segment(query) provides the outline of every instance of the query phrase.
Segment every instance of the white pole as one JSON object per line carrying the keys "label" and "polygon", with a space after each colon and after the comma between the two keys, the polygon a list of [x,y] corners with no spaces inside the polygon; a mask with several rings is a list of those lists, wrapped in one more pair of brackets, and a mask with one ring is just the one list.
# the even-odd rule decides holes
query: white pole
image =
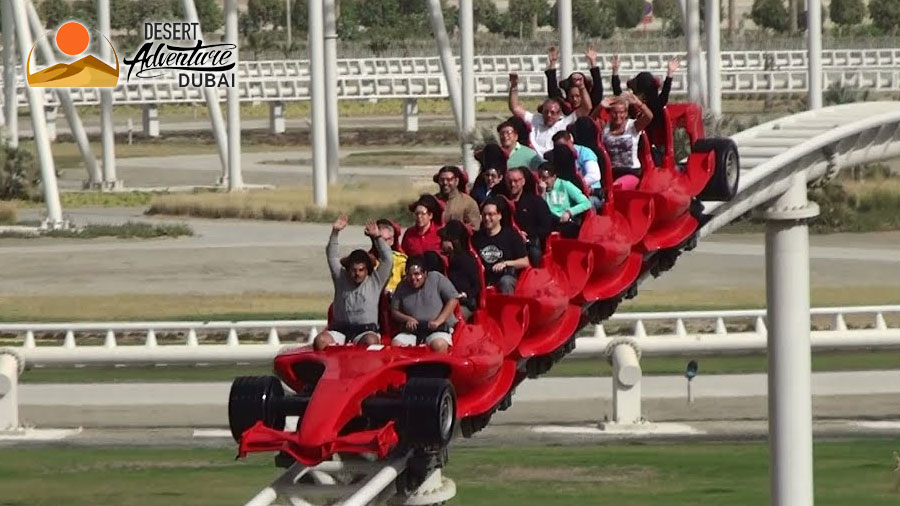
{"label": "white pole", "polygon": [[699,0],[685,0],[686,16],[686,28],[685,32],[687,48],[688,62],[688,97],[691,102],[699,103],[702,101],[701,74],[700,22],[699,11]]}
{"label": "white pole", "polygon": [[[40,166],[44,197],[47,208],[47,218],[45,224],[48,228],[55,229],[64,226],[57,184],[55,169],[44,110],[43,89],[25,86],[30,108],[34,140]],[[27,65],[29,53],[33,44],[31,33],[28,24],[23,0],[5,0],[12,1],[12,9],[15,22],[15,30],[18,35],[17,45],[21,62],[26,62],[23,66]]]}
{"label": "white pole", "polygon": [[321,1],[308,1],[309,32],[309,56],[310,94],[311,102],[310,106],[312,161],[313,165],[313,184],[314,202],[317,207],[327,207],[327,185],[325,105],[324,18],[323,6]]}
{"label": "white pole", "polygon": [[[17,391],[19,370],[19,365],[16,356],[6,352],[0,352],[0,434],[4,431],[13,431],[21,428],[19,423]],[[10,0],[5,0],[5,3]]]}
{"label": "white pole", "polygon": [[802,172],[792,176],[792,185],[763,216],[767,219],[766,246],[766,267],[769,369],[768,378],[771,506],[813,506],[812,434],[810,344],[809,252],[808,227],[806,220],[818,214],[818,206],[807,201],[806,174]]}
{"label": "white pole", "polygon": [[291,14],[291,0],[285,0],[286,14],[286,24],[287,46],[289,51],[291,50],[292,42],[292,37]]}
{"label": "white pole", "polygon": [[561,74],[560,78],[566,78],[574,71],[573,48],[572,6],[570,0],[558,0],[558,25],[560,52],[560,70]]}
{"label": "white pole", "polygon": [[[115,150],[114,127],[112,115],[112,104],[113,100],[112,89],[103,87],[100,91],[101,99],[101,133],[102,155],[102,173],[104,186],[109,190],[121,186],[117,179],[115,160]],[[110,15],[109,0],[97,0],[98,21],[101,35],[111,40]],[[107,63],[112,55],[110,46],[103,40],[100,44],[100,51],[101,59]]]}
{"label": "white pole", "polygon": [[822,39],[821,0],[808,0],[807,24],[808,38],[808,79],[809,83],[808,90],[808,109],[817,109],[822,107],[823,78],[822,73]]}
{"label": "white pole", "polygon": [[324,66],[325,92],[326,156],[328,183],[333,184],[337,183],[339,175],[339,124],[337,87],[337,54],[336,9],[335,0],[325,0],[323,8],[324,12]]}
{"label": "white pole", "polygon": [[450,42],[446,32],[440,0],[427,0],[433,34],[438,44],[439,54],[454,117],[458,130],[463,130],[464,126],[462,116],[461,94],[457,69],[452,53]]}
{"label": "white pole", "polygon": [[722,114],[720,68],[720,0],[706,0],[706,25],[707,47],[707,73],[708,109],[714,118],[719,119]]}
{"label": "white pole", "polygon": [[13,15],[10,0],[0,0],[2,7],[3,51],[3,60],[4,70],[3,74],[6,129],[8,142],[11,147],[18,147],[18,107],[16,62],[15,49],[15,32]]}
{"label": "white pole", "polygon": [[[228,179],[228,164],[227,137],[224,119],[219,104],[219,95],[215,89],[204,87],[203,92],[207,106],[212,128],[213,134],[217,144],[222,170],[220,181],[219,183],[224,185]],[[199,23],[199,20],[195,5],[194,0],[184,0],[183,4],[185,11],[185,20],[190,23]],[[197,34],[198,39],[203,37],[201,26]]]}
{"label": "white pole", "polygon": [[473,142],[476,124],[474,60],[474,31],[473,0],[460,0],[459,6],[460,12],[459,24],[461,44],[461,51],[460,56],[462,84],[462,98],[463,104],[462,113],[463,127],[461,131],[463,164],[470,181],[474,181],[477,176],[478,172],[474,157]]}
{"label": "white pole", "polygon": [[238,83],[239,50],[238,45],[238,23],[237,0],[226,0],[225,5],[225,33],[226,43],[234,45],[235,66],[232,71],[234,80],[233,86],[227,88],[226,94],[227,104],[228,166],[228,178],[227,187],[229,191],[241,190],[244,186],[241,169],[241,145],[240,108]]}
{"label": "white pole", "polygon": [[[86,166],[88,174],[88,186],[93,187],[102,181],[102,177],[98,163],[90,147],[89,141],[79,116],[72,100],[70,90],[66,88],[56,88],[55,91],[63,107],[70,130],[75,140]],[[32,31],[36,33],[43,33],[43,27],[33,3],[29,0],[25,3]],[[56,59],[52,49],[46,37],[38,37],[38,46],[47,64],[51,65],[56,63]]]}

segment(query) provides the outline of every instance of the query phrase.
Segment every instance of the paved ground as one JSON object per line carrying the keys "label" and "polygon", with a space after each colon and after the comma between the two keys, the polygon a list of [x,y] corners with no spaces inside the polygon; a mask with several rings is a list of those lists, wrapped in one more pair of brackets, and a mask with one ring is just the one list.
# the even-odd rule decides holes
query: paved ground
{"label": "paved ground", "polygon": [[[184,293],[237,294],[246,292],[331,293],[331,283],[325,268],[323,251],[329,230],[329,225],[231,220],[173,219],[190,224],[196,235],[190,238],[129,241],[112,239],[74,240],[42,239],[0,239],[0,261],[5,267],[4,294],[65,294]],[[644,290],[676,291],[708,288],[761,289],[765,286],[763,236],[759,234],[735,235],[717,234],[703,241],[695,251],[683,255],[675,269],[644,285]],[[900,277],[888,273],[900,273],[900,232],[864,234],[840,234],[812,237],[812,285],[820,287],[900,287]],[[139,209],[67,210],[67,215],[77,223],[139,221],[166,222],[173,218],[144,217]],[[368,245],[359,227],[351,227],[342,236],[342,243],[349,248]],[[37,217],[38,211],[22,212],[22,218]]]}

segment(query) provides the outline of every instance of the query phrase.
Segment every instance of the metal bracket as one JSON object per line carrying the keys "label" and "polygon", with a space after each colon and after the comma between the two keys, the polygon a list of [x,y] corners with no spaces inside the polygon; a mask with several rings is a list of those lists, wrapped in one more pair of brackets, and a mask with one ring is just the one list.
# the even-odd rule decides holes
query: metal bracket
{"label": "metal bracket", "polygon": [[640,361],[642,353],[641,349],[637,342],[632,337],[617,337],[610,340],[604,351],[604,355],[606,356],[608,363],[612,364],[613,353],[616,347],[620,345],[626,345],[632,347],[634,350],[638,361]]}
{"label": "metal bracket", "polygon": [[25,359],[20,353],[11,348],[0,348],[0,355],[8,355],[14,358],[17,363],[17,367],[18,375],[21,376],[25,369],[26,364]]}
{"label": "metal bracket", "polygon": [[814,202],[810,201],[805,204],[800,206],[778,207],[771,207],[759,214],[763,219],[777,221],[792,221],[807,220],[819,215],[820,211],[819,205]]}

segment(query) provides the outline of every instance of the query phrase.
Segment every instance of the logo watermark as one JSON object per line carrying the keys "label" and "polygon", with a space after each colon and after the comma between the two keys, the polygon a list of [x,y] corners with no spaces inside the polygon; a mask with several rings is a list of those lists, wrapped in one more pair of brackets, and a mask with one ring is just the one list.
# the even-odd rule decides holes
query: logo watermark
{"label": "logo watermark", "polygon": [[127,77],[128,82],[133,76],[137,79],[150,79],[163,76],[169,72],[176,72],[178,87],[214,88],[235,86],[234,68],[237,60],[237,45],[228,43],[205,44],[200,35],[199,23],[173,22],[143,22],[144,43],[131,58],[126,58],[122,61],[129,66]]}

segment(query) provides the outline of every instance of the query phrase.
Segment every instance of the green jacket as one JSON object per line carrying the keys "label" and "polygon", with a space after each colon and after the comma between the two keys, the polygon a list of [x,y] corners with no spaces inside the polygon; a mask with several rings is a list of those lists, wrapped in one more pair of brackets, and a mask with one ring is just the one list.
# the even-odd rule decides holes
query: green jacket
{"label": "green jacket", "polygon": [[590,200],[575,185],[568,181],[557,177],[554,186],[545,192],[544,198],[553,214],[560,218],[565,211],[569,211],[571,216],[575,216],[588,210],[591,206]]}

